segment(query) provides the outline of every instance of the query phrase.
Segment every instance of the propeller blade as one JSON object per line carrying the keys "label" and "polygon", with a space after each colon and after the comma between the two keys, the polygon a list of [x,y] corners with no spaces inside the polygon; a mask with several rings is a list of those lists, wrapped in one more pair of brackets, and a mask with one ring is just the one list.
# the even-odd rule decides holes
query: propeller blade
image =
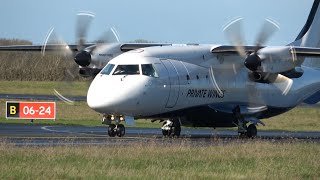
{"label": "propeller blade", "polygon": [[115,28],[113,27],[112,26],[109,30],[104,33],[103,34],[99,39],[97,42],[100,43],[116,43],[120,42],[120,38],[119,34]]}
{"label": "propeller blade", "polygon": [[54,93],[59,99],[67,104],[72,105],[74,105],[74,102],[71,97],[74,95],[74,89],[75,87],[74,82],[75,80],[78,76],[78,66],[75,64],[72,65],[72,66],[65,70],[64,74],[63,75],[63,81],[57,82],[56,85],[54,89]]}
{"label": "propeller blade", "polygon": [[257,83],[252,81],[248,81],[246,84],[248,99],[248,105],[247,109],[249,113],[258,113],[267,110],[268,108],[265,104],[265,102],[263,98],[261,93],[257,87]]}
{"label": "propeller blade", "polygon": [[263,52],[264,47],[262,50],[261,48],[271,37],[278,29],[280,29],[279,24],[274,21],[270,19],[265,19],[265,21],[261,29],[256,38],[255,45],[255,49],[253,53],[252,53],[246,58],[244,63],[247,68],[252,71],[261,71],[261,63],[263,59],[260,57],[261,55],[259,52],[260,48]]}
{"label": "propeller blade", "polygon": [[238,18],[234,20],[226,25],[223,29],[225,36],[229,41],[232,45],[236,46],[236,50],[237,50],[239,55],[245,58],[246,56],[247,58],[247,54],[244,47],[244,35],[242,29],[242,24],[243,18]]}
{"label": "propeller blade", "polygon": [[223,94],[223,93],[218,83],[219,82],[218,77],[220,76],[217,76],[217,73],[213,67],[211,66],[209,70],[209,72],[210,80],[214,89],[218,94],[218,95],[222,96]]}
{"label": "propeller blade", "polygon": [[[208,80],[212,88],[219,97],[223,97],[224,95],[224,91],[230,86],[230,82],[235,82],[237,78],[238,74],[240,69],[234,70],[234,69],[217,67],[218,66],[211,66],[209,69],[209,75]],[[230,66],[229,64],[230,67],[234,67],[237,68],[234,66]]]}
{"label": "propeller blade", "polygon": [[[64,102],[73,106],[74,102],[71,97],[75,95],[76,86],[74,82],[77,79],[79,79],[79,68],[78,64],[84,66],[88,66],[91,62],[91,54],[96,46],[94,46],[89,49],[84,50],[84,43],[85,43],[89,27],[95,15],[90,12],[81,12],[77,14],[76,32],[77,48],[80,52],[74,57],[75,61],[72,61],[71,55],[74,55],[72,51],[68,45],[61,37],[57,35],[54,28],[51,28],[48,32],[43,44],[42,51],[42,55],[45,56],[48,49],[53,50],[57,57],[57,67],[52,68],[60,68],[64,69],[64,73],[62,75],[62,81],[57,81],[57,82],[53,90],[55,95]],[[111,28],[105,37],[105,42],[115,42],[119,41],[119,37],[115,29]],[[87,68],[87,73],[91,81],[94,76],[96,72],[91,68]],[[50,48],[46,48],[49,46],[50,44]]]}
{"label": "propeller blade", "polygon": [[74,79],[76,79],[78,75],[77,72],[78,66],[72,61],[72,57],[73,53],[67,44],[56,32],[54,28],[50,28],[45,38],[41,52],[43,56],[50,55],[48,54],[47,53],[47,47],[53,45],[57,45],[53,52],[49,54],[55,56],[57,60],[57,62],[56,67],[52,67],[55,68],[62,68],[64,69],[64,73],[62,75],[62,81],[59,81],[59,80],[55,83],[53,91],[56,96],[61,100],[66,103],[70,105],[74,105],[74,101],[69,97],[73,95],[73,83]]}
{"label": "propeller blade", "polygon": [[257,37],[255,42],[256,46],[255,52],[256,52],[260,49],[262,45],[266,44],[267,42],[276,31],[280,29],[280,28],[279,24],[275,21],[271,19],[266,18],[264,23]]}
{"label": "propeller blade", "polygon": [[83,46],[86,41],[88,30],[90,25],[92,21],[95,16],[95,14],[91,12],[79,12],[77,15],[76,32],[76,38],[78,46],[78,51],[80,51],[82,50],[84,46]]}
{"label": "propeller blade", "polygon": [[44,40],[43,45],[41,51],[41,53],[44,57],[47,49],[47,46],[53,45],[57,45],[55,49],[55,53],[59,55],[67,57],[71,57],[73,54],[72,50],[70,48],[66,42],[55,32],[54,27],[50,28]]}
{"label": "propeller blade", "polygon": [[283,95],[287,95],[291,88],[293,83],[293,80],[287,77],[280,74],[278,74],[276,78],[272,84],[277,87],[277,88],[281,90],[282,94]]}
{"label": "propeller blade", "polygon": [[[96,45],[89,49],[87,49],[91,56],[89,61],[89,58],[86,58],[89,63],[89,64],[101,66],[101,65],[105,64],[106,59],[107,61],[111,59],[116,56],[116,51],[112,50],[113,48],[117,47],[119,46],[117,46],[120,41],[120,37],[117,31],[114,27],[112,27],[102,35],[98,41],[96,41],[97,43]],[[103,59],[99,58],[99,54],[103,54],[106,50],[107,48],[109,53],[105,59]],[[92,77],[95,77],[96,73],[95,71],[93,74],[92,72]],[[92,59],[95,61],[91,61]]]}

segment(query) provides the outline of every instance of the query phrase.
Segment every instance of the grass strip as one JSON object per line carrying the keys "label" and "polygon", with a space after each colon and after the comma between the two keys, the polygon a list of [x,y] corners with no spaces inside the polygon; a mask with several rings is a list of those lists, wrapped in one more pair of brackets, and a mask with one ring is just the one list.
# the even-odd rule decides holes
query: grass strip
{"label": "grass strip", "polygon": [[41,147],[30,147],[24,148],[12,147],[4,143],[0,144],[0,179],[200,179],[312,179],[316,179],[320,178],[320,161],[318,156],[320,153],[320,144],[298,142],[288,143],[278,143],[255,141],[249,141],[247,142],[236,142],[225,145],[220,145],[213,142],[213,146],[207,147],[193,147],[186,142],[179,145],[164,146],[154,143],[150,143],[147,145],[138,143],[131,146],[83,146]]}

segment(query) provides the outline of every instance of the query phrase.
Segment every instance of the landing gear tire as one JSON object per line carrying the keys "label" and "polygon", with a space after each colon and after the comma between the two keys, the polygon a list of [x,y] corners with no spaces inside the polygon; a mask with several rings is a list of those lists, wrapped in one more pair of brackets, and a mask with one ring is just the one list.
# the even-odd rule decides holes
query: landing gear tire
{"label": "landing gear tire", "polygon": [[125,134],[125,128],[123,124],[119,124],[117,127],[116,133],[118,137],[123,137]]}
{"label": "landing gear tire", "polygon": [[[169,129],[171,130],[163,129],[162,128],[162,133],[164,137],[166,137],[170,136],[172,132],[172,128]],[[168,123],[166,122],[164,122],[163,125],[164,126]]]}
{"label": "landing gear tire", "polygon": [[108,128],[108,135],[111,137],[115,137],[116,135],[115,128],[117,127],[113,124],[110,124]]}
{"label": "landing gear tire", "polygon": [[165,122],[164,121],[163,125],[161,129],[162,129],[162,133],[164,137],[168,137],[170,136],[175,137],[179,137],[181,133],[181,125],[180,121],[176,120],[169,120]]}
{"label": "landing gear tire", "polygon": [[171,130],[162,130],[163,137],[164,135],[166,137],[171,135]]}
{"label": "landing gear tire", "polygon": [[175,123],[173,129],[173,136],[175,137],[179,137],[181,133],[181,125],[177,123]]}
{"label": "landing gear tire", "polygon": [[250,124],[247,129],[247,137],[250,138],[255,138],[257,135],[257,129],[255,125],[254,124]]}

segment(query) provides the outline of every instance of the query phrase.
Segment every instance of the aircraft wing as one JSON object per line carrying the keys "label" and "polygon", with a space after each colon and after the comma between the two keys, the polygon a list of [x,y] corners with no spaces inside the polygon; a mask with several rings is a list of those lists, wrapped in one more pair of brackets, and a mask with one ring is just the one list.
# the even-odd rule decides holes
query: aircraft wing
{"label": "aircraft wing", "polygon": [[[124,44],[119,44],[121,51],[125,52],[136,49],[148,47],[161,46],[170,46],[173,44],[163,43],[122,43]],[[12,45],[10,46],[0,46],[0,51],[42,51],[43,45]],[[67,48],[71,50],[72,51],[78,51],[77,46],[77,45],[54,44],[53,44],[49,44],[45,46],[45,50],[48,51],[55,51],[62,50]],[[96,44],[92,43],[89,43],[91,44],[86,44],[83,46],[88,47]]]}
{"label": "aircraft wing", "polygon": [[[228,45],[224,45],[220,46],[217,46],[212,48],[211,51],[213,53],[230,54],[238,54],[238,52],[236,48],[237,48],[236,46]],[[256,46],[243,46],[243,48],[244,48],[246,52],[250,54],[250,53],[254,52],[254,51],[256,48]],[[263,48],[262,46],[261,48]]]}
{"label": "aircraft wing", "polygon": [[[295,46],[291,46],[291,52],[296,54],[296,56],[303,57],[320,57],[320,48],[308,47]],[[227,45],[223,45],[221,46],[217,46],[212,48],[211,51],[212,53],[217,54],[238,54],[238,52],[236,48],[236,46]],[[256,48],[256,46],[243,46],[245,50],[248,54],[253,53]],[[279,46],[278,48],[280,49],[289,46]],[[262,46],[258,49],[266,48]]]}
{"label": "aircraft wing", "polygon": [[292,47],[292,51],[295,53],[296,53],[297,56],[308,57],[320,57],[320,48],[316,48],[304,47]]}
{"label": "aircraft wing", "polygon": [[121,51],[127,52],[128,51],[136,49],[149,47],[162,46],[172,46],[172,44],[166,43],[125,43],[120,46]]}
{"label": "aircraft wing", "polygon": [[[0,51],[42,51],[43,47],[43,45],[13,45],[9,46],[0,46]],[[77,45],[73,45],[55,44],[49,44],[45,46],[45,50],[48,51],[56,51],[64,49],[69,49],[72,51],[78,51],[77,49]],[[95,44],[86,44],[85,46],[87,47]]]}

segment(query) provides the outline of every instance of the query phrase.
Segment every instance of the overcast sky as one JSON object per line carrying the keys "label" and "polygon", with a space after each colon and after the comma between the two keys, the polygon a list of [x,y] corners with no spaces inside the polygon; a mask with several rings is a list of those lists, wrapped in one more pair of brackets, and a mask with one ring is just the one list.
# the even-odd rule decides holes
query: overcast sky
{"label": "overcast sky", "polygon": [[196,0],[101,0],[1,0],[0,11],[0,38],[16,38],[29,40],[37,44],[42,44],[46,34],[50,27],[55,27],[56,31],[68,42],[72,44],[75,40],[75,23],[77,11],[90,11],[95,13],[96,15],[89,32],[89,40],[94,41],[100,36],[102,32],[113,26],[117,29],[123,42],[127,42],[137,39],[144,39],[156,42],[191,43],[201,43],[228,44],[222,31],[222,27],[231,20],[239,16],[244,18],[244,30],[248,44],[252,44],[263,22],[264,18],[270,18],[275,20],[279,23],[281,28],[270,40],[268,45],[282,45],[291,42],[298,34],[305,23],[313,2],[313,0]]}

